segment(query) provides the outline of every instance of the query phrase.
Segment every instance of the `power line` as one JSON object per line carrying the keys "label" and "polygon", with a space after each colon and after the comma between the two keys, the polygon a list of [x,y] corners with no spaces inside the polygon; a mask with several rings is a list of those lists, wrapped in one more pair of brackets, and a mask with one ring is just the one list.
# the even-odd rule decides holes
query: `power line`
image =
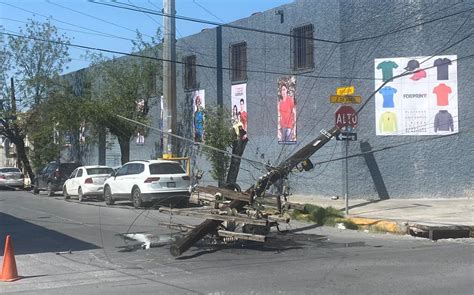
{"label": "power line", "polygon": [[2,4],[30,13],[34,15],[38,15],[44,18],[54,20],[60,23],[62,23],[76,27],[90,31],[101,34],[104,34],[121,39],[122,39],[122,37],[115,35],[107,33],[106,33],[93,29],[77,25],[64,21],[62,21],[52,17],[52,16],[49,17],[42,14],[36,13],[32,11],[16,6],[15,5],[3,2],[0,2],[0,4]]}
{"label": "power line", "polygon": [[474,127],[470,129],[466,129],[469,131],[466,131],[455,133],[444,135],[440,135],[435,137],[422,139],[414,141],[408,142],[387,146],[369,151],[351,155],[350,156],[337,158],[324,161],[320,161],[315,164],[320,164],[332,162],[347,159],[353,158],[361,156],[372,153],[389,150],[391,149],[400,147],[421,142],[425,142],[433,140],[441,139],[443,138],[455,136],[466,133],[470,133],[474,131]]}
{"label": "power line", "polygon": [[[122,25],[116,23],[100,18],[93,15],[88,14],[68,7],[55,3],[50,0],[46,0],[46,2],[52,5],[54,5],[73,12],[101,21],[105,23],[110,24],[117,27],[136,33],[136,30],[131,29]],[[147,34],[143,34],[148,37],[152,38],[153,36]]]}
{"label": "power line", "polygon": [[[228,24],[206,20],[177,15],[172,15],[142,7],[139,9],[130,7],[131,5],[117,1],[113,2],[121,5],[99,2],[94,1],[96,0],[89,0],[89,2],[96,4],[128,10],[153,14],[193,22],[225,27],[229,28],[249,31],[267,34],[269,34],[287,37],[295,37],[295,35],[291,34],[246,27]],[[298,36],[298,38],[334,44],[345,44],[355,42],[365,41],[366,40],[379,38],[389,34],[393,34],[427,24],[469,12],[474,10],[474,8],[469,8],[471,9],[464,10],[448,15],[433,19],[414,25],[408,27],[395,30],[387,33],[374,36],[364,37],[342,41],[338,41],[318,38],[310,37]]]}
{"label": "power line", "polygon": [[[464,22],[461,25],[456,31],[450,39],[446,42],[444,46],[445,46],[451,41],[455,34],[457,34],[464,24],[465,24],[469,17],[472,12],[471,12]],[[310,133],[316,127],[318,123],[322,121],[322,119],[320,119],[314,126],[311,130]],[[457,43],[445,48],[441,49],[441,51],[446,50],[451,47],[457,44]],[[329,107],[323,116],[325,117],[330,109]],[[404,21],[403,21],[397,26],[399,27],[403,26]],[[293,152],[299,145],[298,143],[293,149]],[[306,102],[307,101],[304,101],[303,106],[303,108]],[[462,42],[464,40],[460,40],[458,43]],[[437,51],[433,56],[439,53]],[[352,76],[352,70],[350,75]],[[354,61],[353,65],[353,67],[355,63]],[[370,96],[369,99],[367,100],[370,100]],[[396,30],[396,29],[397,28],[393,29]],[[308,136],[304,137],[305,138]],[[334,47],[333,49],[335,49]],[[351,80],[352,82],[352,79]],[[314,84],[313,85],[314,87]]]}
{"label": "power line", "polygon": [[[85,34],[89,35],[93,35],[110,38],[120,39],[124,40],[133,41],[133,39],[117,36],[111,36],[105,33],[97,33],[82,31],[78,30],[68,29],[60,27],[56,27],[57,29],[65,31],[70,31],[72,32]],[[25,24],[29,24],[28,22],[12,19],[10,18],[0,17],[0,19],[8,20],[9,21],[21,23]]]}
{"label": "power line", "polygon": [[[313,123],[313,126],[306,136],[303,137],[303,140],[299,140],[292,150],[291,153],[295,151],[300,145],[304,140],[314,129],[326,116],[331,109],[331,108],[332,107],[328,106],[326,111],[320,119],[315,123]],[[320,73],[322,72],[329,62],[330,58],[335,51],[337,47],[335,44],[331,51],[330,56],[329,58],[326,58],[326,64],[324,64],[319,72]],[[357,30],[357,28],[361,26],[364,25],[364,26],[369,23],[373,21],[374,20],[368,20],[363,22],[363,24],[358,26],[358,27],[353,29]],[[314,80],[310,90],[309,89],[310,94],[315,85],[316,81],[317,80]],[[304,109],[304,107],[307,101],[307,97],[303,102],[303,106],[302,108],[300,104],[300,110]],[[285,146],[282,146],[280,153],[277,158],[277,162],[282,153]],[[402,27],[400,26],[406,21],[402,21],[399,25],[398,27]],[[298,87],[299,90],[302,87]],[[301,111],[298,115],[298,117],[301,113]],[[356,60],[354,57],[354,61]],[[351,75],[352,77],[352,73],[351,71]],[[276,137],[275,135],[274,138]]]}
{"label": "power line", "polygon": [[[91,50],[117,54],[128,56],[153,60],[158,61],[162,61],[174,63],[179,64],[186,64],[182,61],[170,60],[149,56],[132,53],[128,53],[120,51],[89,46],[71,43],[62,42],[53,40],[47,40],[30,36],[24,36],[17,33],[10,33],[0,32],[1,35],[5,35],[22,38],[34,40],[42,42],[47,42],[74,47]],[[324,76],[304,74],[286,72],[270,71],[255,70],[247,69],[247,72],[280,75],[292,75],[304,77],[326,79],[349,79],[351,77],[337,76]],[[217,67],[208,65],[198,64],[193,64],[194,66],[202,68],[213,69],[217,69]],[[367,80],[372,81],[377,79],[365,77],[352,77],[355,80]],[[231,71],[233,68],[226,67],[222,67],[223,70]]]}
{"label": "power line", "polygon": [[[332,158],[334,154],[335,150],[334,148],[331,158],[329,160],[319,161],[315,163],[319,165],[323,164],[357,157],[362,156],[366,154],[374,153],[400,147],[417,143],[440,139],[448,137],[456,136],[461,134],[473,132],[474,128],[470,128],[464,131],[445,135],[434,136],[434,137],[400,143],[383,147],[369,151],[338,158],[334,159]],[[137,121],[124,117],[120,115],[116,115],[117,117],[127,121],[150,129],[154,131],[162,132],[167,135],[192,144],[191,148],[197,148],[204,147],[226,154],[230,156],[236,157],[254,164],[262,165],[262,167],[273,167],[265,163],[264,163],[244,157],[234,155],[230,152],[209,146],[203,143],[199,143],[195,142],[191,139],[186,138],[169,132],[164,131],[160,129]]]}
{"label": "power line", "polygon": [[[410,71],[406,70],[406,71],[400,74],[393,77],[393,78],[383,82],[366,100],[359,108],[356,112],[357,115],[363,110],[370,100],[374,97],[377,92],[387,84],[392,81],[398,78],[412,74],[414,72]],[[474,33],[471,33],[463,38],[447,47],[444,48],[420,63],[421,64],[432,58],[437,54],[438,54],[443,51],[447,50],[453,47],[466,40],[474,35]],[[434,65],[428,67],[422,68],[419,69],[424,70],[437,67]],[[464,57],[453,60],[456,61],[464,58],[466,57]],[[474,54],[469,56],[474,56]],[[467,57],[470,55],[466,56]]]}
{"label": "power line", "polygon": [[193,3],[201,8],[209,14],[221,22],[224,23],[225,21],[213,13],[203,5],[199,3],[195,0],[193,0]]}
{"label": "power line", "polygon": [[246,158],[241,156],[235,155],[230,152],[213,147],[201,142],[195,142],[194,140],[169,132],[163,130],[131,119],[125,117],[120,115],[115,115],[119,118],[126,121],[148,128],[152,130],[157,131],[180,140],[182,140],[186,142],[191,143],[196,147],[204,147],[227,155],[230,156],[251,162],[257,164],[261,165],[264,167],[273,167],[269,165],[258,161]]}

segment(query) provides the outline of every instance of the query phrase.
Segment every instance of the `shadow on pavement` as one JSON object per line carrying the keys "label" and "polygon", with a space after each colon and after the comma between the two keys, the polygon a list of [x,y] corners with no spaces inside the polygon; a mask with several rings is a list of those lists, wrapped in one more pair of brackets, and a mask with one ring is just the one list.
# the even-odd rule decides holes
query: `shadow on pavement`
{"label": "shadow on pavement", "polygon": [[70,251],[68,250],[77,251],[95,249],[99,248],[98,246],[85,242],[59,232],[48,229],[4,213],[0,213],[0,253],[4,253],[5,240],[7,235],[11,236],[15,255],[40,253],[55,252]]}
{"label": "shadow on pavement", "polygon": [[281,253],[286,251],[306,249],[329,248],[338,248],[361,247],[368,246],[362,241],[352,242],[348,243],[332,242],[328,241],[327,237],[323,235],[288,232],[284,232],[282,233],[271,233],[267,235],[267,239],[265,243],[249,241],[242,241],[231,244],[221,244],[211,245],[203,241],[202,240],[194,245],[194,249],[188,254],[175,258],[178,260],[187,260],[214,253],[220,251],[233,251],[246,252],[251,251],[266,252]]}

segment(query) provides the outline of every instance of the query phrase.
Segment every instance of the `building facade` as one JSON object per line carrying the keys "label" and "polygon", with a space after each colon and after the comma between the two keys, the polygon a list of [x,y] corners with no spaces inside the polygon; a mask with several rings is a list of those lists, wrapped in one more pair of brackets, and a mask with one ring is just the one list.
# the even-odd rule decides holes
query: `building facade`
{"label": "building facade", "polygon": [[[327,197],[344,195],[345,160],[347,147],[349,195],[354,198],[369,199],[400,198],[457,198],[474,196],[474,141],[472,135],[474,124],[470,112],[471,95],[474,91],[474,39],[473,35],[474,19],[470,14],[474,1],[390,0],[296,0],[292,3],[254,14],[223,27],[206,29],[197,34],[177,40],[177,90],[179,134],[195,140],[199,123],[196,119],[196,103],[204,107],[221,103],[244,125],[249,141],[243,157],[256,162],[243,160],[238,182],[244,188],[250,186],[265,170],[257,162],[276,165],[320,134],[320,130],[331,128],[335,123],[335,113],[340,104],[331,103],[329,98],[340,86],[355,86],[355,95],[362,96],[362,104],[351,105],[356,109],[363,107],[358,116],[357,141],[341,141],[333,140],[311,158],[316,167],[311,171],[291,174],[287,183],[292,193]],[[161,148],[159,132],[148,132],[143,146],[132,143],[131,159],[154,158]],[[195,156],[195,167],[207,170],[206,158],[188,141],[186,152]],[[154,126],[160,126],[158,102],[150,113]],[[91,149],[89,158],[94,162],[97,149]],[[107,164],[116,165],[110,158],[106,156]],[[105,155],[114,154],[109,145]],[[222,78],[222,96],[218,82]],[[222,71],[217,65],[222,61]]]}

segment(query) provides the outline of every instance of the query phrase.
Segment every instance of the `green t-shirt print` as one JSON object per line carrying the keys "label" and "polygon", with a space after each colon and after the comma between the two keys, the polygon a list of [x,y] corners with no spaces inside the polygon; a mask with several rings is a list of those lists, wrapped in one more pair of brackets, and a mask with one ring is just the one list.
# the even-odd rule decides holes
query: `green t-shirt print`
{"label": "green t-shirt print", "polygon": [[384,82],[393,78],[393,69],[399,68],[398,67],[398,66],[395,62],[388,60],[389,61],[384,61],[382,62],[377,65],[377,69],[383,70],[382,71],[383,80]]}

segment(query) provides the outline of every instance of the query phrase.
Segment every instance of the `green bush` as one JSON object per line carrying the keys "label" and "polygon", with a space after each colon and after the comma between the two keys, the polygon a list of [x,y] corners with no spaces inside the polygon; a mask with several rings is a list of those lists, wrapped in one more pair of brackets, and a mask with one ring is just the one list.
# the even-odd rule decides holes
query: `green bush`
{"label": "green bush", "polygon": [[340,210],[330,207],[325,208],[318,206],[309,204],[305,204],[304,210],[300,210],[296,209],[293,211],[292,218],[299,220],[302,220],[314,222],[319,225],[335,225],[334,220],[337,218],[342,218],[343,216]]}

